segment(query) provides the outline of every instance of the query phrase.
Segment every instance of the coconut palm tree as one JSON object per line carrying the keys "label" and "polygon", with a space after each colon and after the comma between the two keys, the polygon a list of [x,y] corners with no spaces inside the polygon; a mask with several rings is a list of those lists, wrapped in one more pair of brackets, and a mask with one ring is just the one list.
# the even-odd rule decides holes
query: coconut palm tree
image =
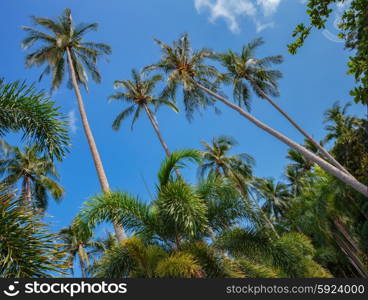
{"label": "coconut palm tree", "polygon": [[40,156],[40,149],[36,146],[26,146],[22,152],[17,146],[13,151],[13,154],[0,161],[0,174],[4,175],[3,183],[9,186],[13,186],[17,183],[21,181],[23,205],[29,208],[33,206],[44,210],[48,204],[48,195],[51,195],[55,200],[59,201],[64,194],[64,190],[56,181],[59,177],[54,165],[50,158],[47,156]]}
{"label": "coconut palm tree", "polygon": [[61,160],[67,151],[68,153],[69,141],[67,130],[67,123],[63,120],[64,116],[60,112],[58,107],[42,92],[35,89],[34,85],[27,85],[26,83],[17,81],[7,83],[0,79],[0,143],[4,146],[11,150],[2,138],[7,132],[23,132],[23,139],[32,144],[36,144],[51,157],[55,157]]}
{"label": "coconut palm tree", "polygon": [[152,93],[157,83],[162,80],[162,75],[157,75],[147,78],[143,78],[144,74],[139,73],[135,70],[132,70],[132,76],[133,80],[116,80],[113,87],[117,88],[122,87],[125,92],[117,92],[109,97],[110,100],[122,100],[128,103],[130,106],[121,112],[116,118],[113,123],[113,129],[117,130],[121,127],[121,122],[130,115],[134,115],[131,125],[131,129],[133,129],[134,124],[139,117],[142,110],[145,111],[154,129],[167,156],[172,155],[160,132],[157,120],[154,113],[150,108],[152,106],[157,109],[160,106],[164,105],[169,107],[176,112],[179,112],[175,104],[165,99],[158,98],[152,95]]}
{"label": "coconut palm tree", "polygon": [[257,178],[254,185],[256,189],[259,198],[264,200],[262,208],[265,211],[269,218],[272,218],[276,220],[283,216],[286,209],[288,205],[288,202],[291,198],[287,185],[280,182],[275,182],[274,178]]}
{"label": "coconut palm tree", "polygon": [[89,257],[91,253],[87,250],[91,250],[91,252],[94,252],[94,249],[101,246],[99,242],[93,241],[89,235],[82,231],[76,225],[71,225],[71,226],[61,229],[59,233],[60,238],[63,251],[68,254],[67,263],[68,261],[68,266],[73,276],[74,272],[74,264],[76,259],[78,258],[83,279],[86,278],[89,264]]}
{"label": "coconut palm tree", "polygon": [[[111,47],[103,43],[87,42],[83,39],[86,33],[90,31],[95,31],[99,28],[97,23],[75,25],[72,19],[71,10],[66,8],[61,16],[54,20],[49,18],[32,17],[32,21],[37,25],[47,30],[47,33],[27,26],[23,26],[23,30],[27,32],[27,37],[23,41],[21,46],[25,49],[31,48],[37,41],[43,45],[40,48],[26,56],[26,67],[46,65],[45,69],[40,76],[41,80],[43,76],[51,73],[52,80],[51,87],[52,90],[59,88],[65,76],[65,69],[68,68],[70,80],[69,84],[73,87],[76,96],[82,122],[99,180],[103,192],[109,192],[109,185],[99,153],[91,130],[85,109],[79,85],[83,85],[87,90],[88,84],[87,70],[90,73],[93,80],[98,83],[102,80],[96,65],[97,61],[101,56],[111,54]],[[118,224],[114,224],[115,231],[119,240],[123,239],[125,235],[124,231]]]}
{"label": "coconut palm tree", "polygon": [[196,51],[191,50],[189,39],[187,33],[171,46],[170,46],[158,40],[155,41],[161,46],[163,52],[161,60],[157,63],[150,66],[146,67],[145,71],[161,70],[168,75],[166,94],[173,96],[180,85],[182,85],[184,94],[184,102],[188,112],[190,113],[198,107],[213,104],[216,99],[237,112],[261,129],[273,136],[295,150],[299,152],[308,159],[317,164],[328,173],[336,177],[363,195],[368,196],[368,187],[361,183],[357,180],[316,155],[304,147],[260,121],[244,110],[239,106],[229,100],[225,97],[216,92],[217,88],[217,84],[211,84],[211,79],[224,77],[212,66],[208,66],[203,61],[215,54],[207,49]]}
{"label": "coconut palm tree", "polygon": [[233,147],[237,144],[236,140],[232,138],[224,136],[221,136],[217,138],[213,138],[212,143],[210,144],[202,140],[202,145],[205,150],[201,152],[203,156],[204,162],[200,167],[200,172],[202,176],[208,172],[213,173],[217,176],[223,175],[221,176],[229,177],[237,175],[246,180],[252,177],[252,167],[254,164],[254,159],[249,155],[245,153],[242,153],[234,155],[229,155],[229,153]]}
{"label": "coconut palm tree", "polygon": [[348,171],[326,150],[316,141],[280,107],[277,103],[272,100],[270,96],[279,96],[278,85],[278,79],[282,78],[282,73],[277,70],[269,70],[268,68],[274,64],[278,64],[282,63],[283,59],[282,55],[269,56],[259,59],[255,57],[255,52],[259,46],[263,45],[264,42],[262,38],[258,38],[244,46],[240,54],[234,52],[230,49],[225,53],[220,53],[216,55],[217,58],[225,68],[227,72],[224,76],[233,84],[233,96],[240,106],[244,103],[249,109],[249,97],[250,93],[248,83],[255,92],[257,96],[267,101],[289,121],[299,132],[317,148],[323,157],[340,170],[350,175]]}

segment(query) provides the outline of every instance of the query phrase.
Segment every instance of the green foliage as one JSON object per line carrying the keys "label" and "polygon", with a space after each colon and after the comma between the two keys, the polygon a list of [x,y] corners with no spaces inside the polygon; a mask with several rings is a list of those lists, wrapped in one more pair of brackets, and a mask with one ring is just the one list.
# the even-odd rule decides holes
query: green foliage
{"label": "green foliage", "polygon": [[16,199],[13,191],[7,190],[2,185],[0,188],[0,277],[5,278],[40,278],[64,275],[66,267],[65,260],[65,254],[62,250],[61,245],[58,241],[58,236],[49,232],[46,224],[41,221],[39,216],[20,208],[20,201]]}
{"label": "green foliage", "polygon": [[167,75],[167,84],[161,95],[164,99],[168,97],[174,99],[180,86],[182,87],[183,95],[183,100],[187,117],[190,121],[193,117],[193,114],[196,110],[205,108],[214,105],[215,101],[211,96],[196,87],[194,81],[212,89],[216,89],[216,85],[212,81],[222,76],[215,67],[206,65],[205,60],[213,56],[213,52],[206,48],[196,51],[192,51],[189,39],[188,34],[183,34],[178,40],[173,42],[172,46],[168,45],[161,41],[156,39],[155,40],[162,50],[162,60],[155,64],[146,67],[145,72],[149,71],[158,70]]}
{"label": "green foliage", "polygon": [[12,149],[12,152],[6,157],[0,161],[0,174],[5,176],[3,180],[4,184],[14,187],[20,180],[22,183],[22,197],[24,205],[39,208],[43,210],[48,206],[48,193],[58,202],[64,194],[64,190],[56,181],[59,176],[52,161],[50,160],[49,156],[40,156],[40,151],[38,146],[26,146],[23,152],[17,147]]}
{"label": "green foliage", "polygon": [[178,252],[174,253],[165,259],[159,262],[157,266],[157,271],[158,277],[165,278],[197,278],[204,277],[200,266],[192,255],[185,253]]}
{"label": "green foliage", "polygon": [[[368,2],[365,0],[353,0],[348,3],[349,7],[345,11],[341,19],[339,26],[340,30],[339,37],[345,41],[346,48],[354,51],[348,64],[348,74],[353,74],[358,85],[349,93],[353,96],[356,103],[368,104],[367,100],[368,98],[368,33],[367,35],[368,25],[367,17],[368,9]],[[324,29],[328,20],[333,12],[332,6],[335,4],[346,4],[346,0],[308,0],[307,5],[307,12],[310,19],[310,23],[307,27],[305,24],[299,24],[294,31],[292,35],[296,40],[288,46],[289,52],[295,54],[299,48],[303,45],[311,30],[314,27],[318,29]]]}
{"label": "green foliage", "polygon": [[222,78],[225,83],[230,83],[233,87],[233,97],[240,107],[244,106],[250,111],[250,93],[249,86],[252,88],[256,95],[261,98],[265,98],[265,95],[278,96],[279,94],[277,81],[282,77],[282,73],[277,70],[268,70],[268,67],[272,66],[272,64],[278,64],[282,63],[283,59],[282,55],[270,56],[259,59],[255,58],[255,50],[265,42],[262,39],[258,38],[244,46],[240,54],[238,54],[229,49],[226,53],[216,54],[215,58],[221,63],[226,70],[227,73],[223,74]]}
{"label": "green foliage", "polygon": [[118,130],[121,126],[121,122],[129,116],[133,114],[133,119],[131,125],[132,130],[134,125],[140,115],[142,109],[146,108],[150,111],[149,106],[153,106],[157,110],[160,106],[164,105],[169,107],[177,113],[178,109],[175,104],[167,99],[156,98],[152,94],[158,82],[163,80],[162,75],[156,75],[145,78],[145,75],[134,70],[132,70],[132,76],[133,80],[116,80],[114,83],[114,88],[122,87],[125,92],[117,92],[109,97],[109,101],[123,101],[130,105],[130,106],[121,112],[114,121],[112,126],[114,130]]}
{"label": "green foliage", "polygon": [[93,80],[98,83],[101,81],[101,76],[96,66],[97,61],[101,56],[111,54],[111,48],[108,44],[89,42],[83,40],[85,34],[91,31],[96,31],[98,28],[98,23],[82,24],[75,25],[72,19],[71,10],[67,7],[61,16],[54,20],[49,18],[32,17],[32,20],[35,25],[41,27],[48,32],[44,32],[24,25],[22,29],[26,32],[27,36],[22,43],[23,49],[29,49],[36,43],[42,44],[39,48],[26,56],[26,67],[47,65],[41,74],[39,79],[42,80],[43,76],[51,73],[52,81],[52,89],[58,89],[64,79],[66,66],[68,59],[66,54],[69,49],[76,76],[77,82],[83,85],[87,90],[88,79],[86,70],[90,73]]}
{"label": "green foliage", "polygon": [[204,202],[192,188],[181,180],[167,183],[160,190],[157,201],[155,201],[155,206],[157,206],[159,217],[167,222],[167,226],[173,228],[176,234],[183,235],[190,238],[193,238],[205,232],[207,225],[207,208]]}
{"label": "green foliage", "polygon": [[60,113],[59,109],[43,92],[37,91],[33,85],[27,85],[18,81],[10,83],[6,83],[0,80],[0,138],[9,132],[23,131],[23,139],[30,143],[36,143],[41,150],[51,157],[55,157],[61,160],[68,150],[69,144],[69,140],[66,127],[65,117]]}

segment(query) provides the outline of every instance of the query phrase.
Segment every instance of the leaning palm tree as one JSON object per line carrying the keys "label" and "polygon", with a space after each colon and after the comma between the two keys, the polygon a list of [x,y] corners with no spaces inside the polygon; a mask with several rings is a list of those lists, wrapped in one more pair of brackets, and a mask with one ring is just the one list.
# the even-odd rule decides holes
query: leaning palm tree
{"label": "leaning palm tree", "polygon": [[192,51],[189,40],[187,33],[171,46],[170,46],[158,40],[155,41],[161,46],[163,52],[161,61],[146,68],[147,71],[154,70],[161,70],[168,75],[166,94],[174,95],[179,86],[182,85],[184,93],[184,103],[186,104],[187,112],[191,113],[196,107],[213,104],[215,98],[234,110],[260,128],[292,148],[299,152],[308,159],[317,164],[328,173],[338,178],[345,183],[364,195],[368,197],[368,187],[361,183],[357,180],[334,166],[294,141],[260,121],[244,110],[238,105],[232,102],[225,97],[216,92],[217,88],[217,84],[211,84],[211,79],[224,77],[212,66],[208,66],[203,61],[215,54],[211,51],[204,49],[197,51]]}
{"label": "leaning palm tree", "polygon": [[178,110],[174,103],[166,99],[158,98],[152,95],[152,93],[157,83],[162,80],[162,75],[156,75],[149,78],[143,78],[144,74],[139,73],[135,70],[132,70],[132,76],[133,80],[116,80],[114,84],[114,88],[122,87],[125,92],[117,92],[109,97],[110,100],[123,100],[129,104],[130,106],[121,112],[116,118],[113,123],[113,129],[117,131],[120,127],[123,120],[134,113],[133,120],[132,119],[131,129],[133,129],[134,124],[139,117],[142,110],[145,111],[154,129],[167,156],[172,155],[160,132],[157,120],[153,111],[149,108],[152,106],[157,109],[160,106],[164,105],[169,107],[176,112],[178,112]]}
{"label": "leaning palm tree", "polygon": [[[98,27],[98,23],[83,24],[75,25],[72,19],[71,10],[67,8],[64,11],[63,15],[54,20],[48,18],[32,17],[33,22],[47,30],[49,32],[45,32],[26,26],[22,27],[29,35],[23,40],[22,45],[24,49],[30,48],[37,42],[43,43],[40,48],[26,56],[26,67],[46,65],[45,70],[41,73],[40,80],[45,75],[51,73],[52,79],[51,90],[59,88],[64,78],[65,72],[65,68],[69,68],[70,83],[74,90],[76,95],[83,126],[101,186],[104,192],[109,192],[109,186],[102,162],[90,127],[88,120],[79,86],[82,85],[87,89],[88,78],[87,71],[91,74],[93,80],[98,83],[101,81],[101,76],[96,66],[97,59],[104,55],[111,55],[111,49],[109,45],[103,43],[85,42],[83,39],[85,34],[90,31],[95,31]],[[118,224],[113,224],[117,235],[120,240],[124,238],[125,234],[123,230]]]}
{"label": "leaning palm tree", "polygon": [[270,56],[259,59],[255,57],[255,50],[264,43],[263,38],[257,38],[243,47],[241,55],[229,50],[225,53],[215,55],[228,72],[224,76],[233,84],[233,96],[240,106],[243,102],[249,108],[249,95],[250,93],[248,83],[257,95],[261,98],[266,100],[290,122],[296,129],[320,151],[321,155],[337,168],[349,175],[350,174],[338,161],[303,129],[275,102],[271,98],[271,96],[279,96],[278,85],[277,80],[282,77],[282,73],[277,70],[271,70],[267,69],[273,64],[278,64],[282,63],[283,59],[282,55]]}
{"label": "leaning palm tree", "polygon": [[38,144],[40,149],[44,150],[51,158],[55,157],[60,161],[68,150],[69,144],[69,140],[67,132],[67,124],[64,120],[64,116],[60,112],[58,107],[41,91],[37,91],[34,85],[27,85],[26,83],[17,81],[7,83],[0,79],[0,146],[5,147],[9,150],[11,150],[2,137],[9,132],[23,132],[23,139],[30,143]]}
{"label": "leaning palm tree", "polygon": [[23,152],[17,147],[13,149],[13,154],[0,161],[0,174],[4,175],[3,183],[9,186],[13,186],[17,183],[21,181],[23,205],[31,208],[32,206],[43,209],[47,207],[49,193],[56,201],[60,200],[64,193],[64,190],[56,181],[59,177],[54,165],[48,156],[39,156],[40,151],[37,146],[26,146]]}

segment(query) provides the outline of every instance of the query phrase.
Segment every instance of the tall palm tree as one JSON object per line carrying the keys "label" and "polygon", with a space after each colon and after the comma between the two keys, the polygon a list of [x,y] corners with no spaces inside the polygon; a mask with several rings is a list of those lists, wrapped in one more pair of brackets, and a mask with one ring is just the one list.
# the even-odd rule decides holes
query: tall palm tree
{"label": "tall palm tree", "polygon": [[[27,85],[26,83],[17,81],[7,83],[0,79],[0,143],[6,146],[2,137],[9,132],[23,132],[23,138],[28,142],[36,144],[50,156],[61,160],[68,150],[69,144],[69,140],[67,132],[67,123],[62,119],[66,118],[60,112],[58,107],[42,92],[35,89],[34,85]],[[11,150],[8,145],[8,150]]]}
{"label": "tall palm tree", "polygon": [[[33,22],[37,25],[42,27],[49,32],[45,32],[26,26],[23,27],[28,36],[23,40],[22,45],[24,49],[31,48],[37,41],[43,45],[40,48],[26,56],[26,67],[46,65],[45,70],[41,73],[40,80],[45,75],[51,73],[52,79],[52,89],[58,89],[64,79],[65,71],[65,67],[69,68],[70,83],[75,92],[82,122],[97,173],[103,192],[109,192],[109,185],[99,153],[89,124],[82,97],[79,86],[82,85],[87,89],[88,78],[87,77],[87,70],[91,75],[93,80],[98,83],[102,80],[96,65],[98,59],[102,56],[111,54],[111,47],[103,43],[85,42],[83,39],[85,34],[91,31],[96,31],[98,27],[97,23],[75,25],[72,19],[71,10],[66,8],[61,16],[55,20],[47,18],[32,17]],[[121,240],[126,236],[123,230],[118,224],[114,224],[114,228],[116,232],[118,239]]]}
{"label": "tall palm tree", "polygon": [[133,129],[134,124],[139,117],[142,110],[145,111],[152,125],[167,156],[169,157],[171,153],[160,132],[157,120],[154,113],[150,108],[150,105],[157,109],[160,106],[164,105],[169,107],[176,112],[178,112],[178,110],[174,103],[171,102],[166,99],[158,98],[152,95],[153,92],[157,83],[162,80],[162,75],[157,75],[147,78],[143,78],[144,74],[139,73],[135,70],[132,70],[132,80],[116,80],[114,84],[114,88],[122,87],[125,92],[117,92],[109,97],[110,100],[123,100],[129,104],[130,106],[121,112],[116,118],[113,123],[113,129],[117,131],[120,127],[123,120],[134,113],[134,115],[131,126]]}
{"label": "tall palm tree", "polygon": [[14,148],[12,155],[0,161],[0,173],[5,175],[3,183],[7,185],[12,186],[21,181],[22,189],[22,197],[24,201],[23,205],[28,206],[30,209],[32,205],[35,207],[45,209],[48,203],[48,193],[56,200],[60,200],[64,193],[64,189],[57,183],[58,174],[52,161],[48,156],[39,156],[40,149],[36,146],[26,146],[23,152],[18,147]]}
{"label": "tall palm tree", "polygon": [[156,40],[161,47],[163,53],[161,61],[146,68],[147,71],[158,69],[164,71],[168,76],[167,93],[173,95],[181,83],[184,94],[184,101],[190,112],[195,108],[213,103],[215,98],[237,112],[250,121],[258,127],[299,152],[308,159],[314,162],[327,172],[336,177],[357,191],[368,197],[368,187],[349,175],[345,173],[299,144],[255,118],[249,113],[243,110],[240,106],[235,104],[223,96],[216,92],[217,85],[211,84],[211,79],[217,78],[221,78],[221,74],[212,66],[205,65],[204,60],[214,55],[210,50],[204,49],[197,51],[192,51],[189,40],[188,35],[186,34],[171,46],[160,41]]}
{"label": "tall palm tree", "polygon": [[248,101],[250,92],[247,82],[257,95],[261,98],[267,101],[278,111],[308,140],[312,143],[329,162],[342,171],[350,175],[348,171],[326,150],[316,141],[280,107],[277,103],[272,100],[270,96],[279,96],[278,85],[277,80],[282,77],[282,73],[277,70],[271,70],[267,69],[273,64],[278,64],[282,63],[283,59],[282,55],[270,56],[259,59],[255,57],[255,50],[264,43],[263,38],[257,38],[243,47],[241,54],[238,54],[229,49],[226,53],[217,54],[217,58],[227,70],[225,76],[233,85],[233,93],[234,99],[238,102],[240,107],[244,103],[248,107],[250,106]]}

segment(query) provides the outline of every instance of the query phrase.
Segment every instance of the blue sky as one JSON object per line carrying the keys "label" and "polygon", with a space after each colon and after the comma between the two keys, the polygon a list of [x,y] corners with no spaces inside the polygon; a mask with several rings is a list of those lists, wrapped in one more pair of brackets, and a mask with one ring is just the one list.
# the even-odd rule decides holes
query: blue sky
{"label": "blue sky", "polygon": [[[2,38],[0,52],[0,76],[9,80],[24,79],[29,82],[36,81],[41,69],[24,69],[24,52],[19,44],[24,36],[20,26],[30,24],[30,15],[54,17],[60,14],[65,7],[72,8],[74,22],[100,22],[99,32],[88,34],[86,39],[108,43],[114,51],[108,61],[101,61],[99,67],[104,79],[99,86],[91,82],[88,93],[83,94],[90,123],[112,188],[126,190],[147,202],[149,198],[148,188],[153,194],[157,171],[165,155],[147,118],[143,115],[136,125],[134,131],[130,131],[128,121],[118,133],[111,129],[113,118],[125,107],[120,103],[108,103],[106,99],[113,91],[112,87],[114,79],[128,79],[132,68],[139,68],[157,61],[160,56],[159,48],[151,39],[155,37],[169,43],[184,32],[188,32],[195,48],[206,46],[220,52],[229,48],[239,51],[244,44],[261,35],[267,43],[258,51],[260,56],[278,54],[284,55],[286,61],[279,67],[285,76],[280,82],[281,97],[277,101],[288,112],[310,133],[317,139],[321,139],[324,134],[322,122],[323,112],[338,100],[344,103],[351,100],[348,91],[354,84],[352,76],[345,76],[348,52],[343,49],[343,44],[335,41],[336,29],[331,21],[325,32],[314,32],[296,56],[288,55],[286,45],[292,40],[291,32],[298,23],[306,20],[305,7],[300,0],[126,0],[62,0],[56,1],[34,0],[2,0],[0,6],[0,29]],[[228,135],[235,137],[240,144],[234,151],[250,153],[256,160],[255,175],[281,179],[287,147],[226,108],[219,104],[222,114],[218,117],[210,108],[203,116],[197,115],[192,123],[188,123],[183,113],[178,114],[163,108],[157,115],[164,138],[171,149],[188,148],[198,148],[201,140],[210,140],[213,136]],[[64,86],[51,96],[72,119],[71,131],[72,145],[71,152],[58,167],[66,194],[62,202],[58,205],[51,200],[48,214],[55,230],[68,225],[86,199],[99,192],[100,188],[80,121],[73,92]],[[304,140],[269,105],[253,96],[253,115],[299,142]],[[190,181],[195,181],[196,171],[194,166],[184,173]],[[36,85],[48,91],[51,82],[47,79]],[[350,112],[360,113],[362,106],[354,105]]]}

